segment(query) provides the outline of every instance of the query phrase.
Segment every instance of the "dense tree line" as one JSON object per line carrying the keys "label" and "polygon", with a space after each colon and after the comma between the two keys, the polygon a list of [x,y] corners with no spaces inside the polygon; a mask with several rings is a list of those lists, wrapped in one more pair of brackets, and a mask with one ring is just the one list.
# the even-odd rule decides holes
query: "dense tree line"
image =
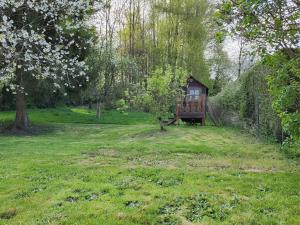
{"label": "dense tree line", "polygon": [[209,77],[209,68],[204,54],[208,39],[206,24],[209,22],[210,12],[208,3],[204,0],[167,1],[163,0],[150,1],[146,0],[140,0],[136,1],[118,1],[120,8],[116,7],[111,1],[105,1],[103,13],[100,16],[104,22],[100,29],[100,42],[92,54],[91,58],[98,58],[97,62],[91,61],[93,65],[97,65],[99,69],[97,73],[92,72],[91,76],[98,80],[97,84],[99,96],[92,95],[87,97],[89,100],[103,103],[107,107],[113,107],[119,99],[131,97],[132,100],[135,94],[147,87],[147,80],[155,70],[160,69],[164,71],[171,67],[174,73],[179,69],[184,69],[187,73],[200,79],[209,85],[211,81]]}
{"label": "dense tree line", "polygon": [[[195,0],[173,1],[161,0],[113,1],[108,0],[97,3],[99,11],[94,15],[98,30],[98,39],[91,51],[87,49],[83,52],[85,42],[96,35],[84,28],[81,32],[78,28],[75,36],[82,37],[83,42],[75,44],[82,46],[76,53],[76,45],[70,50],[84,59],[89,67],[88,75],[90,83],[82,82],[71,89],[62,85],[63,89],[51,94],[53,90],[53,82],[46,79],[35,81],[37,85],[27,97],[29,106],[47,107],[59,104],[93,104],[102,105],[109,108],[115,107],[118,100],[130,97],[132,99],[141,90],[145,89],[147,85],[147,79],[158,69],[166,70],[170,67],[175,75],[177,69],[186,71],[186,74],[192,75],[208,85],[213,84],[209,74],[210,66],[204,55],[211,35],[207,26],[211,21],[211,7],[206,0]],[[1,100],[1,109],[11,109],[15,106],[6,101],[8,96],[12,99],[11,93],[4,93],[10,87],[6,85],[3,89]],[[222,82],[216,86],[218,91]]]}

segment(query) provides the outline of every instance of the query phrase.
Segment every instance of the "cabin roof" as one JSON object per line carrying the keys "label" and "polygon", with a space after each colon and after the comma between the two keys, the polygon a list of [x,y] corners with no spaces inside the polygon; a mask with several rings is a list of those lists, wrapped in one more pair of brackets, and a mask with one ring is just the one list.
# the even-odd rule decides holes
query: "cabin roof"
{"label": "cabin roof", "polygon": [[188,80],[191,79],[192,79],[197,83],[202,86],[203,86],[208,89],[209,89],[206,85],[199,81],[195,78],[193,76],[189,76]]}

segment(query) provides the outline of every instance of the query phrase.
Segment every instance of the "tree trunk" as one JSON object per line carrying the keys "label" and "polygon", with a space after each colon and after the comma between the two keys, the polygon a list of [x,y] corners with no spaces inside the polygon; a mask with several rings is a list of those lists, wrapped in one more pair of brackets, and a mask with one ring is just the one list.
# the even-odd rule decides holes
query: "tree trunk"
{"label": "tree trunk", "polygon": [[90,110],[92,110],[92,101],[93,100],[89,99],[88,108]]}
{"label": "tree trunk", "polygon": [[101,114],[101,104],[99,100],[97,100],[97,106],[96,117],[99,121],[100,120]]}
{"label": "tree trunk", "polygon": [[17,83],[19,86],[17,87],[16,98],[16,116],[14,124],[13,123],[13,128],[16,129],[23,130],[29,128],[29,122],[27,113],[26,108],[26,102],[24,88],[24,80],[23,76],[22,69],[16,69],[16,77]]}
{"label": "tree trunk", "polygon": [[238,79],[241,75],[242,67],[242,56],[243,52],[244,48],[243,50],[244,45],[242,37],[240,41],[239,51],[238,66]]}
{"label": "tree trunk", "polygon": [[163,121],[161,117],[158,118],[160,126],[160,131],[166,131],[164,122]]}

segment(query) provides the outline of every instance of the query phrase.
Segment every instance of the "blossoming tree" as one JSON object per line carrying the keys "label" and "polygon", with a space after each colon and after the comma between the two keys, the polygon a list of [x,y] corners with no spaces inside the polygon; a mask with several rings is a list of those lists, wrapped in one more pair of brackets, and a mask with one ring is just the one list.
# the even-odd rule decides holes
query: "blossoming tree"
{"label": "blossoming tree", "polygon": [[85,40],[78,30],[87,29],[86,20],[92,11],[93,7],[91,0],[0,0],[0,83],[6,84],[7,90],[16,95],[16,118],[12,128],[17,129],[25,129],[29,127],[28,117],[26,111],[26,96],[29,89],[35,88],[30,82],[31,78],[51,81],[54,93],[62,87],[73,88],[82,86],[79,82],[75,82],[79,77],[83,77],[88,81],[88,76],[86,75],[87,67],[78,51],[86,49],[87,43],[91,43],[93,39]]}

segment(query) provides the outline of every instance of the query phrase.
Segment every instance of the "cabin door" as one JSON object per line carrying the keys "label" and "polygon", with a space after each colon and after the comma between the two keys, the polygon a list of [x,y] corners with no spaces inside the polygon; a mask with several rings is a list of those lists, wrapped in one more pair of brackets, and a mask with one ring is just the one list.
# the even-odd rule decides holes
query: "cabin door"
{"label": "cabin door", "polygon": [[188,112],[204,112],[205,110],[205,93],[202,92],[205,90],[200,87],[189,87],[188,90],[187,97],[189,108]]}

